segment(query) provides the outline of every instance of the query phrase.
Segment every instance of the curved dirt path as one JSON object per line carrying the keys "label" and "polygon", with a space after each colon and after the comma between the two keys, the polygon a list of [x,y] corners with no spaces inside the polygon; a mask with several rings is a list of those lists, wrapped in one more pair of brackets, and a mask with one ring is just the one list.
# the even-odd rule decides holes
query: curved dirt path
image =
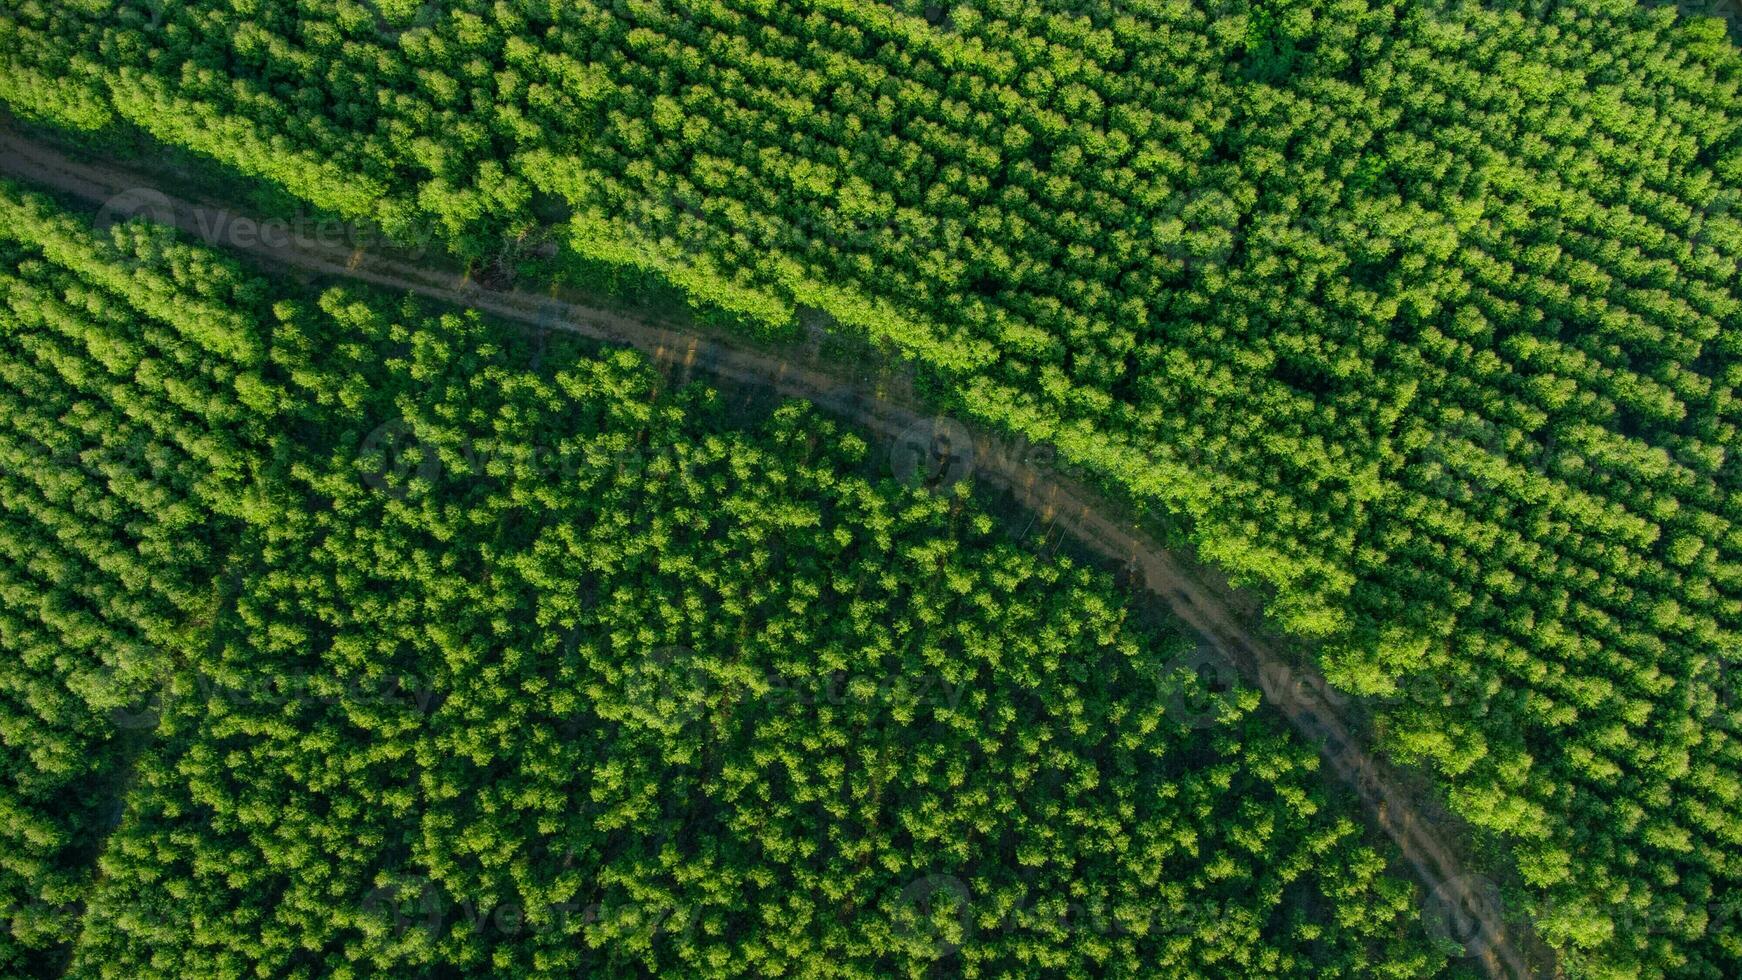
{"label": "curved dirt path", "polygon": [[[1347,705],[1315,671],[1292,666],[1253,624],[1252,602],[1167,550],[1092,490],[1049,467],[1037,466],[1027,444],[1002,440],[952,421],[939,429],[966,434],[972,441],[974,476],[1007,490],[1050,529],[1061,530],[1104,558],[1124,565],[1134,586],[1153,594],[1209,642],[1210,651],[1260,690],[1327,762],[1331,771],[1352,788],[1379,827],[1394,840],[1435,904],[1448,913],[1452,933],[1469,948],[1488,977],[1520,978],[1554,973],[1552,966],[1530,971],[1520,946],[1543,952],[1504,919],[1496,897],[1483,878],[1465,872],[1456,853],[1409,793],[1399,771],[1369,755],[1353,736]],[[97,205],[117,221],[137,214],[172,223],[206,242],[245,252],[278,266],[350,279],[470,308],[538,330],[565,330],[597,341],[639,349],[667,372],[686,378],[695,371],[739,387],[809,400],[892,443],[922,449],[934,438],[933,420],[914,399],[871,375],[847,376],[838,365],[825,364],[815,349],[769,353],[741,340],[637,320],[575,301],[567,292],[490,291],[463,277],[295,233],[282,223],[264,222],[211,205],[175,198],[155,189],[153,177],[127,168],[76,162],[48,147],[0,130],[0,171]]]}

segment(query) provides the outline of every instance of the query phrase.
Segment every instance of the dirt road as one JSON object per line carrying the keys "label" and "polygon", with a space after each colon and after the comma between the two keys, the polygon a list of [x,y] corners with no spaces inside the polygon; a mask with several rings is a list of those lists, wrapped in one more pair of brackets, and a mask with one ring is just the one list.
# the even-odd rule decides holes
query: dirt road
{"label": "dirt road", "polygon": [[824,361],[815,353],[770,352],[731,338],[642,321],[581,303],[561,292],[492,291],[452,274],[306,236],[211,204],[175,198],[156,190],[152,176],[119,167],[81,163],[9,132],[0,131],[0,172],[91,202],[119,220],[139,213],[174,224],[195,236],[289,269],[335,276],[462,306],[535,329],[564,331],[643,351],[667,372],[703,374],[738,387],[761,388],[812,402],[859,425],[881,440],[925,452],[940,432],[965,432],[972,443],[972,478],[1005,488],[1047,525],[1070,535],[1090,550],[1130,569],[1133,584],[1157,597],[1209,642],[1215,654],[1261,691],[1320,753],[1332,773],[1352,787],[1378,826],[1396,842],[1456,940],[1466,944],[1489,977],[1520,978],[1553,973],[1552,966],[1530,970],[1519,950],[1531,947],[1518,924],[1508,924],[1485,879],[1465,872],[1454,850],[1406,790],[1406,780],[1355,742],[1347,706],[1313,671],[1292,667],[1254,625],[1251,602],[1158,544],[1097,494],[985,432],[952,421],[939,425],[909,398]]}

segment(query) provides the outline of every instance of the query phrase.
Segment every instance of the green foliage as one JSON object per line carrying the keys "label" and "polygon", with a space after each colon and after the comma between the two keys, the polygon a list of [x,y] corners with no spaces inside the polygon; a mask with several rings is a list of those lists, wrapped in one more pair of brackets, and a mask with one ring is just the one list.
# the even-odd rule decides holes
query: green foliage
{"label": "green foliage", "polygon": [[659,275],[702,303],[780,324],[801,304],[901,347],[939,373],[967,413],[1021,430],[1186,528],[1200,554],[1274,593],[1277,620],[1327,646],[1326,669],[1364,691],[1416,674],[1444,695],[1377,707],[1388,748],[1434,773],[1458,813],[1512,844],[1544,932],[1574,971],[1734,973],[1736,936],[1707,915],[1742,876],[1742,762],[1734,700],[1717,680],[1735,663],[1742,617],[1735,384],[1742,378],[1737,266],[1742,243],[1737,53],[1718,25],[1619,0],[1450,6],[1366,2],[1071,3],[688,0],[457,2],[412,10],[348,0],[263,0],[234,4],[22,0],[0,15],[1,96],[22,113],[88,129],[113,116],[331,209],[399,231],[432,223],[460,254],[483,257],[532,227],[539,194],[572,210],[568,241],[585,258]]}
{"label": "green foliage", "polygon": [[[1242,706],[1208,732],[1169,717],[1166,663],[1181,642],[1137,636],[1096,575],[1018,551],[963,499],[937,498],[859,475],[865,444],[794,405],[751,434],[721,427],[711,391],[662,396],[639,358],[584,359],[546,352],[547,375],[528,375],[475,320],[386,317],[337,291],[273,331],[299,391],[307,448],[293,448],[282,509],[249,533],[235,615],[220,622],[204,683],[181,674],[166,709],[165,748],[145,762],[132,820],[103,859],[104,883],[78,964],[114,976],[206,974],[231,961],[288,973],[305,957],[359,976],[432,970],[565,976],[650,970],[688,975],[919,975],[936,959],[970,975],[1146,975],[1155,970],[1231,975],[1418,975],[1435,962],[1409,934],[1413,897],[1315,788],[1315,757]],[[406,421],[391,455],[356,454],[377,419]],[[333,413],[352,379],[366,381],[366,403]]]}
{"label": "green foliage", "polygon": [[1441,686],[1443,696],[1378,707],[1387,747],[1432,772],[1466,820],[1511,842],[1546,937],[1574,971],[1735,973],[1734,936],[1707,913],[1742,878],[1742,758],[1734,704],[1717,679],[1735,661],[1742,611],[1735,385],[1742,375],[1736,264],[1742,245],[1737,53],[1717,25],[1618,0],[1456,6],[1338,2],[1084,3],[679,0],[444,2],[429,17],[348,0],[109,4],[22,2],[0,17],[8,100],[22,112],[80,127],[114,116],[332,209],[400,230],[432,222],[459,253],[482,257],[531,227],[537,195],[560,198],[573,213],[568,242],[584,257],[660,275],[699,301],[779,323],[801,304],[901,347],[938,372],[967,413],[1023,431],[1183,526],[1201,555],[1274,592],[1277,620],[1326,644],[1328,670],[1367,691],[1415,674]]}
{"label": "green foliage", "polygon": [[250,289],[204,254],[138,225],[119,228],[111,245],[46,204],[0,184],[0,598],[0,910],[0,972],[48,972],[75,935],[97,847],[112,823],[126,740],[151,724],[145,698],[166,657],[186,652],[212,614],[211,569],[229,536],[247,466],[237,448],[270,417],[242,399],[261,384],[246,364],[226,356],[253,349],[252,325],[226,306],[246,306]]}
{"label": "green foliage", "polygon": [[1323,0],[871,2],[867,0],[459,0],[413,11],[354,0],[252,0],[244,4],[21,0],[0,15],[0,96],[22,114],[88,130],[119,119],[323,206],[400,232],[433,225],[460,255],[486,257],[536,224],[534,201],[554,197],[572,213],[567,241],[583,258],[661,277],[700,302],[779,326],[802,304],[903,349],[937,373],[965,413],[1022,431],[1180,527],[1199,554],[1272,593],[1276,621],[1324,646],[1326,672],[1364,692],[1422,680],[1434,695],[1373,703],[1387,748],[1434,775],[1457,813],[1511,846],[1544,934],[1572,973],[1721,976],[1742,973],[1735,920],[1717,907],[1742,886],[1742,747],[1733,678],[1742,638],[1742,470],[1736,451],[1742,357],[1742,142],[1736,110],[1742,63],[1721,24],[1623,0],[1463,4]]}
{"label": "green foliage", "polygon": [[[26,767],[8,761],[0,831],[37,849],[0,866],[2,894],[32,911],[13,917],[5,968],[35,971],[70,939],[72,976],[585,975],[655,969],[679,974],[1004,975],[1421,976],[1445,963],[1422,933],[1416,891],[1324,796],[1315,756],[1242,690],[1217,696],[1218,720],[1199,726],[1169,710],[1193,679],[1165,669],[1186,641],[1134,629],[1103,575],[1016,548],[964,493],[934,498],[866,467],[866,444],[793,404],[745,431],[704,387],[668,392],[635,355],[586,356],[559,339],[541,351],[478,320],[342,290],[280,300],[212,255],[127,224],[109,245],[33,197],[3,191],[6,451],[42,444],[4,476],[5,740],[34,748]],[[116,793],[118,725],[149,714],[154,724],[130,771],[121,825],[103,841],[97,880],[79,863],[103,828],[82,814]]]}

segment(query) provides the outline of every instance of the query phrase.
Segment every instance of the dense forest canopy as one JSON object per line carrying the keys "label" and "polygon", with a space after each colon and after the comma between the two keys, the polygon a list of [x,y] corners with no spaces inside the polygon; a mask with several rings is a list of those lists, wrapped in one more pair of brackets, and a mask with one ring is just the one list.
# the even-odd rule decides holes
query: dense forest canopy
{"label": "dense forest canopy", "polygon": [[1193,641],[1136,627],[1103,574],[1013,544],[960,485],[945,496],[906,486],[866,462],[867,443],[793,403],[746,429],[701,385],[671,391],[637,355],[601,355],[349,289],[291,296],[148,224],[95,233],[37,197],[0,187],[0,370],[5,380],[0,707],[4,707],[0,894],[15,921],[0,941],[0,971],[39,972],[68,959],[74,976],[569,976],[656,970],[677,975],[923,975],[936,963],[967,975],[1422,976],[1447,964],[1423,928],[1420,893],[1324,790],[1315,753],[1262,712],[1255,690],[1192,693],[1202,715],[1170,710],[1199,680],[1169,667]]}
{"label": "dense forest canopy", "polygon": [[0,893],[0,974],[44,972],[79,929],[78,913],[100,845],[118,817],[118,795],[143,725],[134,710],[168,660],[195,654],[214,615],[213,570],[235,532],[250,473],[267,462],[257,452],[271,406],[259,398],[260,347],[253,342],[255,326],[234,310],[257,307],[262,286],[208,255],[167,242],[161,230],[139,225],[116,228],[113,242],[98,240],[45,203],[0,188],[0,603]]}
{"label": "dense forest canopy", "polygon": [[[1384,746],[1430,773],[1459,815],[1508,844],[1541,934],[1575,974],[1732,976],[1742,968],[1742,751],[1733,681],[1742,632],[1742,474],[1735,389],[1742,376],[1741,59],[1722,22],[1627,0],[1515,3],[1109,0],[801,0],[465,0],[422,4],[404,0],[19,0],[0,13],[0,98],[23,116],[74,131],[129,125],[332,211],[409,236],[434,227],[456,254],[484,263],[511,257],[555,213],[570,252],[675,284],[697,302],[775,331],[807,308],[921,359],[965,412],[1056,444],[1062,457],[1168,521],[1202,556],[1271,593],[1275,620],[1312,643],[1332,680],[1372,701]],[[1390,692],[1425,680],[1442,694],[1399,701]]]}

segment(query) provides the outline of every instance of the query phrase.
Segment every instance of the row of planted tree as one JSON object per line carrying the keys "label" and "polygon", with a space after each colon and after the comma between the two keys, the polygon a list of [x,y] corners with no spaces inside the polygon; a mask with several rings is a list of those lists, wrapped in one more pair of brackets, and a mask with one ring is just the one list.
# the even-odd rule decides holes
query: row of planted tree
{"label": "row of planted tree", "polygon": [[1014,545],[960,488],[942,496],[901,485],[867,461],[866,443],[795,404],[746,429],[702,386],[672,390],[635,355],[599,355],[345,289],[304,297],[146,224],[95,233],[41,197],[0,188],[1,583],[6,599],[0,630],[0,855],[0,971],[89,977],[672,974],[1013,975],[1423,976],[1446,969],[1448,932],[1420,914],[1425,896],[1323,787],[1316,758],[1245,690],[1203,691],[1197,677],[1168,669],[1190,641],[1135,627],[1103,574]]}
{"label": "row of planted tree", "polygon": [[1738,55],[1718,24],[1620,0],[1535,4],[1040,2],[625,0],[619,2],[267,0],[245,4],[71,0],[0,13],[0,98],[25,115],[83,131],[127,123],[338,213],[406,234],[430,228],[460,256],[492,255],[556,203],[573,214],[564,239],[582,257],[660,275],[705,305],[778,329],[803,305],[902,348],[937,372],[965,412],[1058,445],[1062,456],[1175,523],[1206,558],[1274,592],[1277,621],[1320,645],[1322,668],[1345,689],[1383,701],[1395,683],[1430,678],[1444,696],[1376,710],[1385,746],[1431,773],[1461,816],[1509,843],[1543,935],[1575,973],[1734,973],[1741,951],[1734,904],[1742,857],[1742,761],[1731,685],[1742,614],[1735,386],[1741,378],[1742,143],[1738,142]]}

